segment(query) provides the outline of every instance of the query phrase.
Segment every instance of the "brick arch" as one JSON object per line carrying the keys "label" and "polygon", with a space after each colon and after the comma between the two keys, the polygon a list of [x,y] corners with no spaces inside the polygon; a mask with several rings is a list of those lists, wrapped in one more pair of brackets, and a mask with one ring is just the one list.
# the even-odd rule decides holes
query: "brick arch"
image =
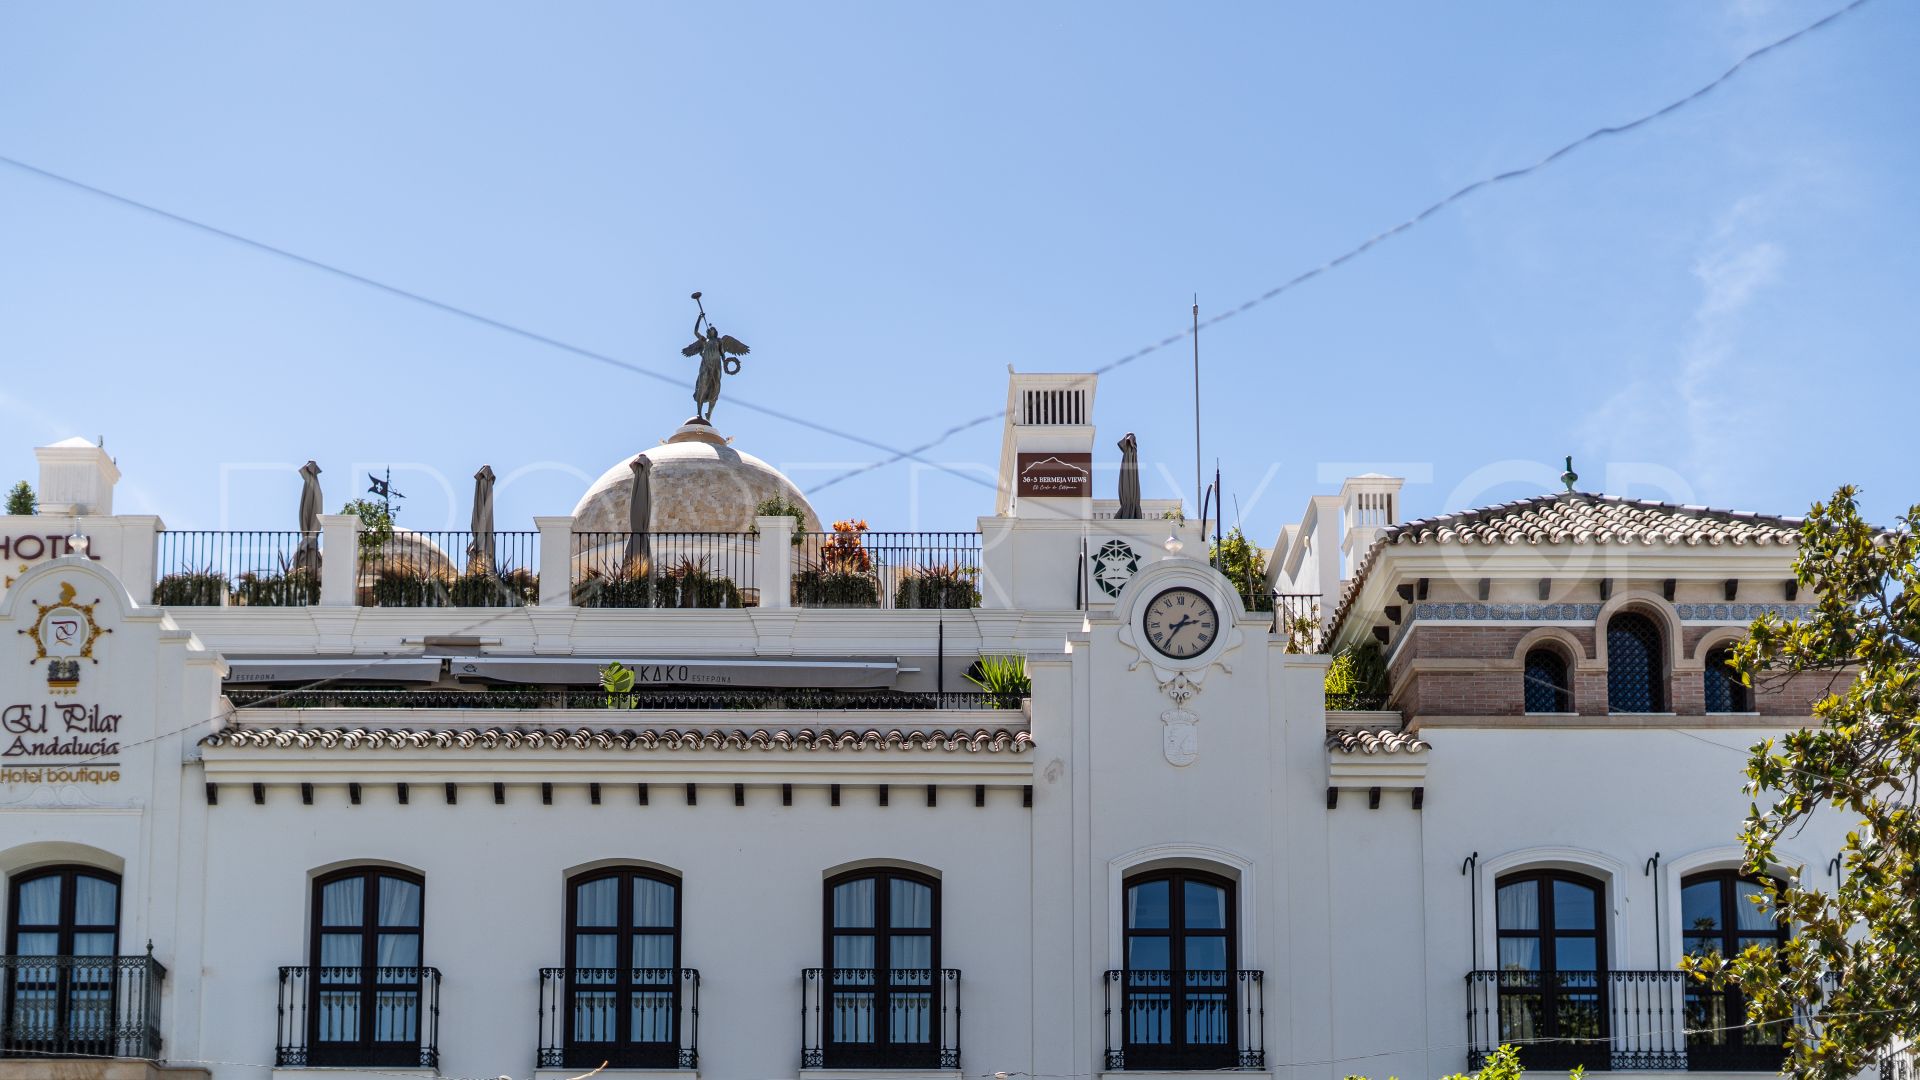
{"label": "brick arch", "polygon": [[1520,639],[1515,648],[1512,659],[1524,665],[1527,652],[1543,644],[1558,644],[1565,652],[1571,668],[1592,661],[1593,657],[1589,655],[1585,646],[1576,636],[1564,627],[1542,626],[1533,629]]}
{"label": "brick arch", "polygon": [[1695,643],[1690,653],[1691,667],[1695,669],[1703,668],[1706,656],[1715,648],[1744,640],[1748,634],[1748,627],[1730,625],[1712,627]]}
{"label": "brick arch", "polygon": [[1614,615],[1631,610],[1647,614],[1660,626],[1664,639],[1668,675],[1680,668],[1685,658],[1682,645],[1683,627],[1673,607],[1657,594],[1642,590],[1634,590],[1615,596],[1601,607],[1595,623],[1595,659],[1603,668],[1607,662],[1607,627]]}

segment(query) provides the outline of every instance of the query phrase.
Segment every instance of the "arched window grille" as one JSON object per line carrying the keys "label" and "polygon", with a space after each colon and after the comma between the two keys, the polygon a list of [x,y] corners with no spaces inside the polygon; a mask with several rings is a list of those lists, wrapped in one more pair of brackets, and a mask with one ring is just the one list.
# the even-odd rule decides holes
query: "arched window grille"
{"label": "arched window grille", "polygon": [[1706,713],[1742,713],[1754,711],[1751,688],[1744,683],[1739,673],[1729,665],[1732,655],[1731,648],[1719,647],[1707,653],[1704,666],[1704,705]]}
{"label": "arched window grille", "polygon": [[1607,626],[1609,712],[1617,713],[1658,713],[1666,711],[1665,670],[1662,633],[1652,618],[1642,612],[1626,611],[1614,615]]}
{"label": "arched window grille", "polygon": [[1569,666],[1563,654],[1556,649],[1548,647],[1535,647],[1525,655],[1524,674],[1524,691],[1525,711],[1529,713],[1568,713],[1573,711]]}

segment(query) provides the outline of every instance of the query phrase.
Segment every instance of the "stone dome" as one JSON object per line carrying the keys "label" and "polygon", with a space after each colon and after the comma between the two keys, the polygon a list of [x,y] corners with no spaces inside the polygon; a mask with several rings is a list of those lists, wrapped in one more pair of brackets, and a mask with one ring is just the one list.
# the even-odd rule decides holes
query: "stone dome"
{"label": "stone dome", "polygon": [[782,473],[755,456],[734,449],[704,420],[689,420],[662,444],[615,463],[591,486],[572,511],[574,532],[627,532],[632,481],[631,463],[640,456],[650,461],[650,532],[743,533],[753,528],[758,505],[776,496],[803,509],[806,531],[823,531],[818,517],[797,487]]}

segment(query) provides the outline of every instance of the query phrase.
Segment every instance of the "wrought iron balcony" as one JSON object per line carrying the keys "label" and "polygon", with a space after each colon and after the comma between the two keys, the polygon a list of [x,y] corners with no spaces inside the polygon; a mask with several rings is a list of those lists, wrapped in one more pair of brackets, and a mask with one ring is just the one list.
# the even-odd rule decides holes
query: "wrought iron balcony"
{"label": "wrought iron balcony", "polygon": [[1109,1071],[1264,1069],[1264,971],[1188,970],[1181,979],[1165,969],[1108,970],[1105,974],[1106,1067]]}
{"label": "wrought iron balcony", "polygon": [[1681,971],[1507,971],[1475,971],[1468,975],[1469,1069],[1476,1069],[1502,1044],[1515,1045],[1528,1069],[1566,1070],[1578,1065],[1590,1070],[1733,1071],[1778,1072],[1784,1060],[1784,1024],[1764,1029],[1747,1024],[1745,1000],[1734,990],[1717,990]]}
{"label": "wrought iron balcony", "polygon": [[160,1030],[160,986],[166,970],[148,951],[147,955],[116,957],[56,956],[0,956],[0,1057],[159,1058],[162,1045]]}
{"label": "wrought iron balcony", "polygon": [[954,1069],[960,1068],[961,972],[956,969],[906,968],[808,968],[802,972],[802,1069],[881,1068],[915,1070]]}
{"label": "wrought iron balcony", "polygon": [[541,968],[540,977],[539,1041],[537,1063],[540,1068],[595,1069],[603,1063],[612,1068],[698,1068],[699,972],[693,968]]}
{"label": "wrought iron balcony", "polygon": [[279,968],[278,1033],[275,1062],[277,1067],[438,1067],[437,1034],[440,970],[430,967],[288,966]]}

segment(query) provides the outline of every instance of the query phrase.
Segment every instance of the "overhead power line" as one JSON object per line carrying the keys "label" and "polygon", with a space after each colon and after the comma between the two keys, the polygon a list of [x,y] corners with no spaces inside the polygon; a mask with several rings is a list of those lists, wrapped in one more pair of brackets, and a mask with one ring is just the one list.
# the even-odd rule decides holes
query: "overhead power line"
{"label": "overhead power line", "polygon": [[[694,384],[657,371],[465,308],[269,243],[165,209],[2,154],[0,163],[75,189],[274,256],[540,344],[690,391]],[[958,477],[989,487],[995,486],[985,479],[941,463],[918,458],[916,451],[903,451],[869,438],[730,395],[727,400],[733,405],[894,455],[890,460],[914,459]]]}
{"label": "overhead power line", "polygon": [[[1223,322],[1275,298],[1362,255],[1382,243],[1417,226],[1449,206],[1482,189],[1529,176],[1583,146],[1606,137],[1630,132],[1695,102],[1738,74],[1746,65],[1828,25],[1870,1],[1854,0],[1849,4],[1793,32],[1745,54],[1723,73],[1690,93],[1655,110],[1620,124],[1599,127],[1557,148],[1531,164],[1480,178],[1427,206],[1410,217],[1370,237],[1330,259],[1304,271],[1236,307],[1202,321],[1199,328],[1185,329],[1094,369],[1094,374],[1104,374],[1192,336],[1200,329]],[[887,458],[836,475],[809,489],[810,495],[841,482],[929,451],[964,431],[1004,417],[1004,409],[948,427],[934,438]]]}

